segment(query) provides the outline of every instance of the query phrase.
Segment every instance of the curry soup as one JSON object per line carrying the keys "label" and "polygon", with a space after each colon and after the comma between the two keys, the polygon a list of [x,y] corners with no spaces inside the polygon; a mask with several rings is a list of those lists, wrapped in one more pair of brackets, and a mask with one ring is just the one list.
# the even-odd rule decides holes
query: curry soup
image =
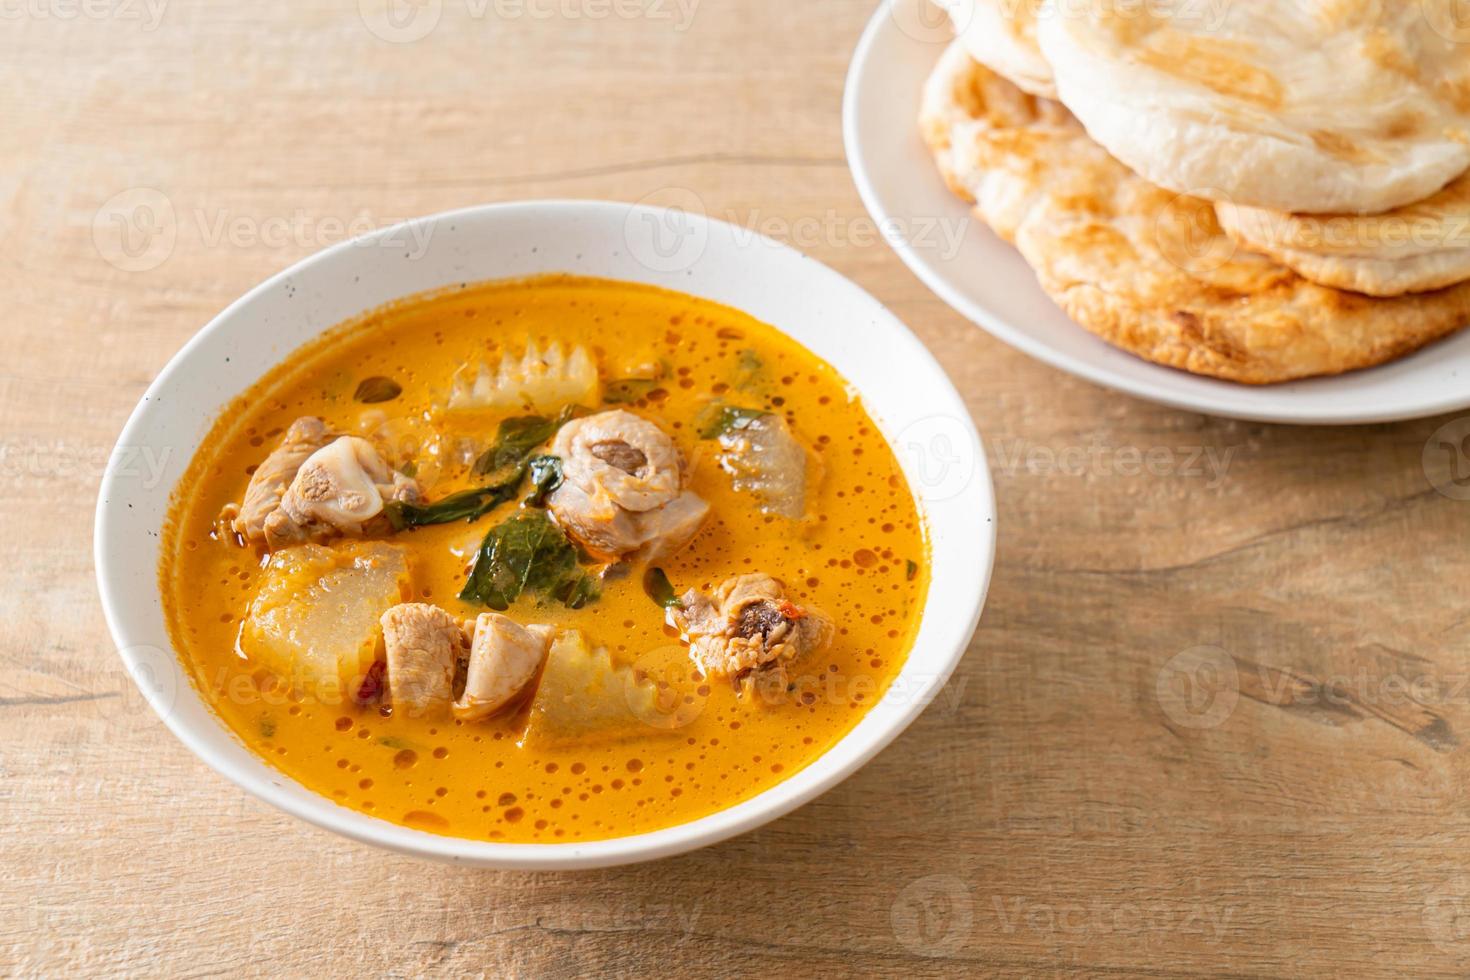
{"label": "curry soup", "polygon": [[898,674],[912,642],[928,583],[925,532],[900,466],[854,393],[832,368],[786,336],[738,311],[683,294],[619,282],[558,276],[463,287],[401,301],[337,329],[292,355],[221,415],[175,492],[159,570],[171,632],[202,695],[248,747],[284,773],[344,806],[435,833],[512,842],[570,842],[647,832],[708,815],[761,792],[811,763],[850,730]]}

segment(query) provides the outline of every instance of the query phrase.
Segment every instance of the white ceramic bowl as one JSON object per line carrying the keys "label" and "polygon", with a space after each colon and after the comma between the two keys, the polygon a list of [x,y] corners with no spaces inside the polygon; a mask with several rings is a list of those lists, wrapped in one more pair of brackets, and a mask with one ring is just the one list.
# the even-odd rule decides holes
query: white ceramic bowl
{"label": "white ceramic bowl", "polygon": [[1017,251],[988,230],[944,184],[919,134],[917,120],[922,86],[953,34],[945,15],[927,0],[885,0],[874,14],[853,56],[844,95],[844,137],[849,165],[866,206],[908,267],[949,306],[1003,341],[1048,364],[1107,387],[1170,406],[1229,417],[1263,421],[1318,424],[1382,422],[1433,415],[1470,407],[1470,329],[1387,365],[1339,376],[1261,387],[1234,384],[1156,365],[1106,344],[1070,320],[1042,291]]}
{"label": "white ceramic bowl", "polygon": [[[936,361],[904,326],[864,291],[826,267],[780,244],[721,222],[676,211],[601,202],[551,201],[477,207],[412,221],[318,253],[253,289],[204,327],[159,374],[128,421],[99,492],[94,548],[104,613],[129,672],[168,727],[205,762],[247,790],[291,814],[349,837],[411,854],[480,866],[529,869],[599,867],[666,856],[728,838],[784,814],[835,785],[880,751],[912,721],[948,678],[974,632],[989,579],[995,539],[993,495],[981,443],[964,405]],[[440,836],[400,826],[339,806],[269,767],[242,745],[200,698],[170,644],[157,585],[159,534],[173,489],[220,410],[296,347],[338,323],[393,299],[457,283],[548,273],[566,272],[659,285],[725,303],[776,326],[829,362],[854,386],[900,456],[932,535],[932,582],[916,643],[891,692],[838,744],[807,768],[751,799],[686,824],[635,836],[581,843],[507,844]]]}

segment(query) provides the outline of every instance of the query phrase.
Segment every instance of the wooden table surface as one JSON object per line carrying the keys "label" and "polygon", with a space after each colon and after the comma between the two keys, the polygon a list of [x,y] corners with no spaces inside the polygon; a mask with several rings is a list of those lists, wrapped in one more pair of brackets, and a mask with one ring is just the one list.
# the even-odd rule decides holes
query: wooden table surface
{"label": "wooden table surface", "polygon": [[[11,0],[0,4],[0,231],[4,238],[0,442],[5,502],[0,517],[0,974],[582,974],[1458,974],[1470,969],[1470,827],[1464,802],[1470,745],[1469,485],[1435,432],[1453,418],[1359,428],[1289,428],[1210,419],[1114,395],[1032,361],[965,322],[919,284],[875,234],[845,169],[838,117],[845,66],[873,0],[426,0],[390,19],[381,0],[253,5],[201,0]],[[981,629],[949,687],[908,732],[852,779],[800,811],[726,844],[645,866],[578,874],[487,873],[431,865],[341,840],[273,811],[212,773],[162,727],[124,677],[98,607],[90,547],[95,489],[121,424],[151,378],[202,323],[260,279],[352,232],[464,204],[537,197],[691,200],[711,213],[788,240],[872,290],[940,356],[967,400],[994,466],[1001,539]]]}

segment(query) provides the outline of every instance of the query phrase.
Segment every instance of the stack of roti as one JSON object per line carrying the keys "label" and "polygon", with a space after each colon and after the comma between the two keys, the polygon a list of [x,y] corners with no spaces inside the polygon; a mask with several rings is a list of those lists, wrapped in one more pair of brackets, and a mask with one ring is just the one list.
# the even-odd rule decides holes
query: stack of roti
{"label": "stack of roti", "polygon": [[1115,345],[1158,363],[1243,383],[1269,383],[1366,367],[1399,357],[1470,322],[1470,22],[1451,0],[944,0],[957,34],[926,85],[920,124],[948,185],[1030,262],[1046,292],[1077,322]]}

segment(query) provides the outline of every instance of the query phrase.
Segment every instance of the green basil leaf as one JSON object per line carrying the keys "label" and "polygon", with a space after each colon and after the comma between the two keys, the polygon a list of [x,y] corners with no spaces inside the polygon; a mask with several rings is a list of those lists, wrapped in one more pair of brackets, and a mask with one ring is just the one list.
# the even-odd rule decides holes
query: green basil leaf
{"label": "green basil leaf", "polygon": [[[390,502],[385,508],[389,521],[396,530],[463,519],[473,521],[503,503],[514,498],[527,471],[531,469],[536,489],[530,502],[543,507],[544,497],[561,483],[561,461],[553,456],[539,456],[532,460],[527,458],[536,447],[551,437],[577,410],[571,406],[554,419],[531,416],[508,419],[501,423],[496,444],[475,462],[474,473],[489,477],[485,486],[460,491],[431,504],[423,505]],[[531,467],[539,462],[539,470]]]}
{"label": "green basil leaf", "polygon": [[601,588],[597,579],[584,573],[564,580],[553,593],[554,597],[571,609],[580,609],[601,597]]}
{"label": "green basil leaf", "polygon": [[472,471],[477,475],[498,474],[503,476],[508,470],[522,464],[537,447],[550,440],[563,425],[578,413],[577,406],[567,406],[553,419],[537,416],[525,416],[509,418],[501,422],[497,431],[496,442],[475,461]]}
{"label": "green basil leaf", "polygon": [[398,397],[402,392],[402,386],[391,378],[384,376],[374,376],[363,379],[358,385],[354,394],[354,400],[369,404],[390,401]]}
{"label": "green basil leaf", "polygon": [[541,510],[524,510],[490,529],[481,543],[474,565],[459,597],[463,601],[480,603],[496,610],[506,610],[523,592],[530,591],[562,602],[572,608],[579,608],[596,599],[600,594],[595,580],[579,569],[576,550],[564,533]]}
{"label": "green basil leaf", "polygon": [[716,439],[730,432],[747,427],[753,420],[771,413],[763,409],[754,409],[723,405],[717,403],[704,410],[697,421],[699,428],[699,434],[702,439]]}
{"label": "green basil leaf", "polygon": [[563,482],[563,464],[561,458],[550,455],[538,455],[529,460],[527,466],[532,487],[532,494],[524,500],[527,505],[537,507],[546,507],[546,500],[550,493],[558,488]]}
{"label": "green basil leaf", "polygon": [[757,379],[764,367],[763,361],[753,349],[743,348],[737,352],[737,368],[734,378],[734,387],[741,389],[751,386]]}
{"label": "green basil leaf", "polygon": [[683,608],[682,602],[678,597],[667,575],[661,567],[651,566],[645,572],[643,578],[643,587],[645,591],[654,602],[664,608],[676,607]]}
{"label": "green basil leaf", "polygon": [[515,479],[494,485],[460,491],[429,504],[411,504],[392,500],[385,505],[385,514],[396,531],[412,527],[447,523],[459,520],[474,521],[501,504],[515,497],[520,481],[520,474],[516,473]]}

